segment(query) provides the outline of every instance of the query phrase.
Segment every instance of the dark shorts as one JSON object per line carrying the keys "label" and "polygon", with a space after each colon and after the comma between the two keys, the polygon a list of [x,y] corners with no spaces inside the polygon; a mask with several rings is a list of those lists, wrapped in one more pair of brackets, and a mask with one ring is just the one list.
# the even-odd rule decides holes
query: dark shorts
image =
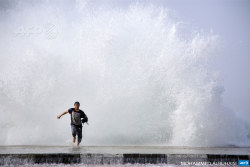
{"label": "dark shorts", "polygon": [[82,127],[77,126],[75,125],[71,125],[72,135],[74,137],[76,137],[76,134],[78,136],[77,140],[79,141],[77,142],[81,142],[82,136]]}

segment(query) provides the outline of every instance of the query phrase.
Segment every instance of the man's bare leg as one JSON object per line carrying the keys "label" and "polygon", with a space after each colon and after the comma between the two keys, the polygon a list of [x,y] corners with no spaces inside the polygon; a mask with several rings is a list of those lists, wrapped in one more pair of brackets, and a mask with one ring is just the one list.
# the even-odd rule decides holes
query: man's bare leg
{"label": "man's bare leg", "polygon": [[80,142],[77,142],[77,146],[81,145],[80,144]]}
{"label": "man's bare leg", "polygon": [[73,137],[73,143],[75,143],[76,137]]}

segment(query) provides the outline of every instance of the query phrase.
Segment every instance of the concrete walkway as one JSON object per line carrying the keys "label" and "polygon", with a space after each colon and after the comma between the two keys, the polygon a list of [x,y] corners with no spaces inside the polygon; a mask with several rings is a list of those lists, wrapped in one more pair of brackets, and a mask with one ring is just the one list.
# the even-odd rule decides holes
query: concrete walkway
{"label": "concrete walkway", "polygon": [[161,146],[82,146],[78,147],[74,146],[42,146],[32,145],[29,145],[25,146],[0,146],[0,154],[17,154],[40,153],[78,153],[82,154],[91,153],[99,154],[97,153],[104,154],[126,154],[130,153],[151,154],[210,154],[217,155],[221,154],[226,155],[250,155],[250,148],[224,147],[183,147]]}

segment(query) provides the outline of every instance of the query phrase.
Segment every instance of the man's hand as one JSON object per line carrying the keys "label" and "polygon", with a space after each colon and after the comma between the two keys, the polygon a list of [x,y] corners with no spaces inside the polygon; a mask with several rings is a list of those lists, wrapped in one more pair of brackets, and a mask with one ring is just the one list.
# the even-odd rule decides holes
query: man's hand
{"label": "man's hand", "polygon": [[60,117],[68,113],[68,110],[62,113],[62,114],[57,116],[57,119],[60,119]]}

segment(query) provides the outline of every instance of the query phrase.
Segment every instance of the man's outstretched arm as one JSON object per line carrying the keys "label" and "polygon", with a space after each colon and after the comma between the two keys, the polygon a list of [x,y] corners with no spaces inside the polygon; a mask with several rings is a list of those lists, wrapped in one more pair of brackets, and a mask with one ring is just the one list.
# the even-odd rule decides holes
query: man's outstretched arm
{"label": "man's outstretched arm", "polygon": [[68,113],[68,110],[62,113],[62,114],[57,116],[58,119],[60,119],[60,117]]}

